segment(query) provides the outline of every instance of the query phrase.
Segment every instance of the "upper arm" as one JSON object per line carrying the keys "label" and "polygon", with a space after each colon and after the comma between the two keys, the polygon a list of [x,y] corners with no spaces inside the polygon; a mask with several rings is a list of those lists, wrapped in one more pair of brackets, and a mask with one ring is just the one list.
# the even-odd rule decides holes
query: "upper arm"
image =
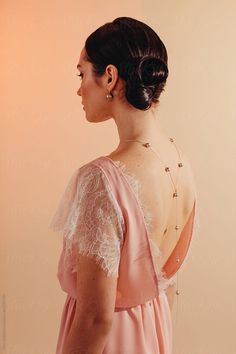
{"label": "upper arm", "polygon": [[77,285],[76,300],[76,310],[75,317],[76,321],[86,321],[101,320],[110,323],[113,317],[116,297],[116,291],[121,250],[123,243],[124,223],[122,214],[118,204],[113,195],[106,177],[100,168],[92,166],[85,170],[81,177],[77,200],[77,218],[75,223],[75,227],[72,239],[73,245],[76,255]]}
{"label": "upper arm", "polygon": [[103,321],[107,323],[111,323],[113,317],[116,297],[117,277],[107,276],[104,270],[98,265],[94,259],[83,255],[78,255],[77,265],[78,269],[77,274],[77,296],[75,320],[83,323],[87,323],[94,320]]}

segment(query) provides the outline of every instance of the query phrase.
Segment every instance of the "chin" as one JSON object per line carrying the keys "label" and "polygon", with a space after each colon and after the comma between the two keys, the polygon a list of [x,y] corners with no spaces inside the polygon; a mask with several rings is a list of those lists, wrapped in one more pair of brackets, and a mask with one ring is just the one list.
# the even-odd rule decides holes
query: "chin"
{"label": "chin", "polygon": [[101,122],[111,119],[112,117],[111,115],[107,116],[109,115],[104,116],[106,115],[97,116],[99,115],[95,115],[89,114],[91,115],[86,114],[86,119],[90,122],[98,123]]}

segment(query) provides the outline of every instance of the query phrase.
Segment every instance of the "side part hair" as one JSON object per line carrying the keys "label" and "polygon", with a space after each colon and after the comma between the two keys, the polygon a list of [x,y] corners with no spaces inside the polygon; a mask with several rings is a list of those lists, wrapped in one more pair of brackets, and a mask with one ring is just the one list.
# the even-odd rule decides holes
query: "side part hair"
{"label": "side part hair", "polygon": [[103,25],[90,34],[85,43],[85,47],[87,54],[87,60],[93,65],[93,72],[95,76],[99,77],[104,74],[107,65],[112,64],[117,67],[119,75],[126,83],[125,90],[125,96],[128,102],[136,108],[142,110],[146,110],[150,108],[152,103],[158,103],[160,94],[164,89],[169,72],[168,69],[168,58],[166,49],[163,43],[155,31],[146,24],[138,20],[128,17],[119,17],[114,20]]}

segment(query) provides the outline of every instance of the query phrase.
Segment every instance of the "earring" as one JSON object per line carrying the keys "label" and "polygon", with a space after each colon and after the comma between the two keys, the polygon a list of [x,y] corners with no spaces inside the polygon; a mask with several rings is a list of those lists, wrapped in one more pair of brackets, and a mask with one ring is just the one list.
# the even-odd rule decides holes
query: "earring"
{"label": "earring", "polygon": [[113,99],[113,95],[110,93],[106,94],[106,96],[107,100],[111,101]]}

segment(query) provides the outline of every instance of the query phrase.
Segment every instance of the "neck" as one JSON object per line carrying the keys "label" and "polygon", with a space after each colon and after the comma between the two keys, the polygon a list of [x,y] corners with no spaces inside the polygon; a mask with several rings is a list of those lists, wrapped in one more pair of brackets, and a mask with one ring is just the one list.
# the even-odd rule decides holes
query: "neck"
{"label": "neck", "polygon": [[160,142],[161,143],[167,140],[167,136],[163,130],[155,112],[150,112],[144,116],[137,116],[129,117],[129,116],[122,120],[116,121],[120,140],[118,147],[118,149],[127,148],[129,144],[133,144],[133,142],[126,140],[133,140],[145,143],[149,143],[153,146],[159,146]]}

